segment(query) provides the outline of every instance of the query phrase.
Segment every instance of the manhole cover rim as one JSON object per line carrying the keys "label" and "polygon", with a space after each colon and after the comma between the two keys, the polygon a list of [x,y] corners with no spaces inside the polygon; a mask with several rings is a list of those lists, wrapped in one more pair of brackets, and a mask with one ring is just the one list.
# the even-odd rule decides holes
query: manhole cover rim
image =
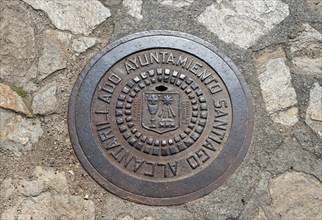
{"label": "manhole cover rim", "polygon": [[[68,121],[70,136],[74,150],[82,165],[85,169],[98,183],[111,192],[123,198],[140,203],[152,205],[168,205],[179,204],[193,200],[209,193],[222,184],[237,168],[245,156],[252,137],[253,121],[253,109],[251,97],[245,82],[238,70],[232,62],[231,60],[221,53],[212,45],[203,40],[191,35],[185,33],[170,31],[165,31],[152,31],[139,33],[125,37],[104,48],[104,49],[93,57],[84,68],[75,83],[70,100],[68,115]],[[108,53],[114,48],[124,43],[140,38],[150,36],[172,36],[187,39],[209,49],[220,57],[232,71],[237,78],[247,102],[246,119],[247,117],[246,130],[244,140],[239,152],[235,160],[222,176],[207,186],[199,190],[192,193],[176,197],[166,198],[155,198],[142,196],[128,192],[114,185],[101,176],[91,164],[85,156],[79,143],[75,124],[76,122],[75,118],[76,106],[79,88],[88,73],[91,69],[104,55]]]}

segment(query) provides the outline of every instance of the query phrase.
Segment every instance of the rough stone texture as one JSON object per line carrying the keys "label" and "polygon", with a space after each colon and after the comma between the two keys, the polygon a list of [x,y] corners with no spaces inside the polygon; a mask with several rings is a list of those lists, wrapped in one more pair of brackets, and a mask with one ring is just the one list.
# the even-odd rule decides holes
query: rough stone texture
{"label": "rough stone texture", "polygon": [[267,220],[267,219],[264,212],[262,208],[259,208],[259,211],[257,216],[254,216],[256,217],[252,220]]}
{"label": "rough stone texture", "polygon": [[123,0],[123,5],[129,14],[137,19],[143,19],[142,10],[142,4],[143,4],[142,0]]}
{"label": "rough stone texture", "polygon": [[106,5],[112,7],[110,6],[115,6],[122,3],[122,0],[105,0],[105,3]]}
{"label": "rough stone texture", "polygon": [[149,216],[147,217],[142,218],[142,220],[156,220],[156,218]]}
{"label": "rough stone texture", "polygon": [[147,216],[156,218],[157,219],[173,219],[177,220],[186,219],[193,219],[193,214],[186,209],[179,206],[175,207],[176,206],[165,207],[147,206],[133,203],[129,202],[123,201],[115,196],[109,196],[109,197],[103,205],[103,210],[107,210],[103,213],[102,219],[107,220],[114,220],[118,218],[122,218],[128,216],[134,219],[138,219],[140,220]]}
{"label": "rough stone texture", "polygon": [[24,179],[18,182],[17,186],[17,190],[22,194],[28,197],[32,196],[33,197],[40,195],[40,194],[48,189],[54,190],[56,192],[62,194],[68,193],[69,192],[68,187],[67,180],[64,172],[57,172],[53,170],[49,170],[42,168],[44,167],[37,166],[34,172],[34,175],[38,178],[35,180],[30,181],[25,179]]}
{"label": "rough stone texture", "polygon": [[120,215],[120,216],[115,219],[117,220],[134,220],[131,216],[127,215]]}
{"label": "rough stone texture", "polygon": [[290,39],[290,54],[292,61],[294,65],[294,72],[298,74],[309,75],[322,75],[322,56],[321,52],[322,44],[322,35],[316,30],[309,25],[310,24],[304,23],[306,24],[301,25],[298,31],[293,39]]}
{"label": "rough stone texture", "polygon": [[259,75],[259,79],[263,98],[266,105],[266,109],[271,116],[274,122],[282,124],[291,126],[297,123],[298,119],[297,115],[299,110],[295,107],[291,107],[297,104],[297,97],[294,89],[291,82],[291,76],[289,67],[286,65],[285,60],[286,60],[284,52],[282,48],[278,48],[274,51],[265,51],[261,54],[255,58],[255,61]]}
{"label": "rough stone texture", "polygon": [[321,139],[322,137],[322,88],[318,83],[314,83],[313,87],[310,92],[310,99],[308,107],[306,111],[306,115],[305,122],[318,134]]}
{"label": "rough stone texture", "polygon": [[291,107],[290,109],[286,109],[285,111],[278,112],[271,115],[272,119],[275,123],[279,123],[279,124],[292,126],[296,124],[298,121],[298,108],[296,107]]}
{"label": "rough stone texture", "polygon": [[[0,1],[0,59],[1,83],[15,87],[21,87],[28,95],[22,98],[27,106],[32,106],[32,100],[37,92],[54,82],[57,82],[56,98],[57,108],[54,114],[35,115],[31,118],[25,118],[22,114],[0,108],[0,219],[4,219],[5,214],[9,219],[78,219],[91,219],[114,220],[120,217],[130,216],[134,220],[188,219],[245,220],[259,219],[280,220],[276,204],[269,191],[269,184],[272,180],[291,172],[306,173],[311,178],[317,177],[322,183],[321,161],[322,155],[321,137],[315,133],[305,121],[308,105],[317,113],[320,103],[310,101],[310,93],[322,79],[321,74],[309,74],[296,71],[295,60],[299,63],[318,57],[317,48],[319,42],[317,32],[321,33],[320,4],[318,0],[295,1],[288,0],[270,1],[239,1],[244,7],[235,8],[237,0],[164,1],[159,0],[143,1],[141,12],[143,19],[136,19],[130,15],[121,0],[98,0],[111,9],[111,16],[91,31],[90,36],[78,35],[56,29],[47,10],[36,10],[21,0]],[[239,168],[222,186],[203,198],[182,205],[167,207],[158,207],[141,205],[121,199],[105,190],[92,179],[81,166],[73,151],[68,134],[67,112],[70,93],[77,76],[92,56],[107,44],[129,34],[153,29],[164,29],[181,31],[195,35],[211,43],[233,60],[248,84],[253,98],[255,123],[254,137],[246,157]],[[282,103],[279,99],[269,104],[263,99],[260,76],[264,71],[258,71],[269,62],[278,59],[279,69],[284,71],[284,78],[290,79],[288,68],[292,70],[290,87],[295,88],[298,103],[269,114],[266,108],[280,108]],[[43,4],[55,4],[61,2],[70,6],[57,10],[53,7],[48,10],[56,11],[58,16],[64,10],[70,10],[67,21],[65,15],[58,21],[65,24],[78,23],[89,28],[88,23],[83,23],[79,17],[82,13],[88,18],[96,18],[100,14],[83,13],[78,7],[81,2],[84,7],[88,2],[60,0],[56,1],[43,0]],[[233,8],[233,17],[227,17],[227,21],[215,34],[198,22],[198,18],[212,5],[219,12],[218,16],[223,16],[229,8]],[[64,60],[58,71],[53,70],[55,74],[38,72],[38,61],[45,52],[47,41],[53,41],[52,57],[48,55],[47,62],[57,59]],[[238,30],[259,37],[247,50],[237,44],[247,36],[238,34]],[[274,12],[269,10],[275,7],[267,8],[267,14],[257,15],[264,11],[263,2],[277,4]],[[221,37],[228,39],[243,39],[229,44],[219,36],[219,30],[228,30],[227,25],[234,31],[220,33]],[[293,193],[285,194],[283,204],[290,204]],[[292,102],[295,103],[293,88],[287,90]],[[287,15],[287,6],[291,12],[281,23],[274,22]],[[272,19],[275,26],[271,29],[265,26],[266,21],[272,24]],[[282,122],[292,124],[299,120],[294,126],[280,126]],[[38,137],[38,142],[33,144],[31,140],[33,135]],[[278,90],[271,93],[272,97],[280,97]],[[219,23],[210,16],[208,23]],[[302,175],[297,175],[292,179],[301,181]],[[296,53],[291,53],[292,46],[299,49]],[[287,189],[277,184],[276,188],[282,191]],[[254,34],[254,26],[258,25],[258,34]],[[47,32],[52,32],[57,36],[47,36]],[[97,0],[86,0],[90,3],[96,4]],[[44,130],[42,136],[36,131],[40,129]],[[91,46],[92,38],[96,39],[95,45]],[[263,34],[263,29],[270,30]],[[11,120],[13,125],[7,126]],[[305,48],[298,47],[305,44]]]}
{"label": "rough stone texture", "polygon": [[9,214],[3,212],[3,218],[6,219],[52,219],[52,220],[64,218],[67,219],[75,219],[83,220],[81,219],[95,220],[95,214],[94,203],[91,201],[85,200],[81,197],[77,196],[53,195],[49,193],[45,193],[37,197],[36,203],[32,199],[23,201],[23,203],[15,208],[20,211],[15,211],[9,210]]}
{"label": "rough stone texture", "polygon": [[78,53],[82,53],[86,51],[88,49],[94,46],[97,42],[97,38],[91,37],[80,37],[72,40],[72,44],[71,46],[74,51]]}
{"label": "rough stone texture", "polygon": [[46,12],[48,16],[53,23],[58,29],[63,30],[68,30],[76,34],[83,34],[87,36],[91,33],[94,28],[101,23],[111,16],[109,9],[104,7],[100,2],[96,0],[74,1],[57,0],[53,1],[33,0],[22,0],[31,5],[35,9],[40,9]]}
{"label": "rough stone texture", "polygon": [[158,0],[159,3],[165,5],[177,7],[181,8],[182,7],[189,6],[192,2],[193,4],[194,0]]}
{"label": "rough stone texture", "polygon": [[45,32],[44,39],[44,47],[42,53],[42,54],[39,59],[38,68],[38,70],[40,74],[39,78],[42,79],[46,78],[48,76],[52,73],[58,70],[66,68],[67,62],[67,56],[68,52],[67,50],[70,42],[71,36],[72,35],[68,34],[58,31],[52,30],[48,30]]}
{"label": "rough stone texture", "polygon": [[0,107],[4,108],[5,109],[9,109],[19,113],[22,113],[29,117],[33,116],[32,115],[30,111],[26,105],[21,97],[7,85],[2,83],[0,83]]}
{"label": "rough stone texture", "polygon": [[38,114],[45,115],[53,113],[56,110],[58,102],[56,98],[57,83],[55,81],[40,89],[34,96],[32,104],[32,109],[34,114]]}
{"label": "rough stone texture", "polygon": [[31,149],[32,144],[36,143],[43,133],[40,123],[38,119],[26,119],[21,116],[12,113],[7,111],[0,110],[0,149],[12,151],[16,156],[21,156],[21,153]]}
{"label": "rough stone texture", "polygon": [[[274,175],[278,175],[288,171],[296,171],[311,174],[318,178],[322,183],[321,161],[321,157],[318,157],[305,149],[301,148],[298,142],[295,138],[285,137],[282,145],[277,147],[279,148],[268,156],[268,161],[266,164],[268,171]],[[321,149],[321,140],[314,143]]]}
{"label": "rough stone texture", "polygon": [[303,173],[291,172],[287,172],[276,178],[272,180],[269,187],[273,202],[273,209],[281,215],[281,220],[287,220],[291,219],[298,220],[308,219],[313,220],[317,220],[321,219],[322,195],[322,184],[315,178],[309,175]]}
{"label": "rough stone texture", "polygon": [[[36,167],[34,174],[37,178],[31,181],[24,179],[18,182],[15,182],[11,179],[7,179],[2,183],[0,192],[5,196],[1,200],[6,203],[9,200],[18,201],[13,207],[6,210],[1,214],[1,219],[78,219],[95,219],[95,212],[94,203],[89,200],[85,200],[80,196],[76,196],[68,195],[69,192],[66,178],[64,172],[56,172],[51,169],[45,169],[41,167]],[[18,191],[13,190],[17,187]]]}
{"label": "rough stone texture", "polygon": [[318,17],[319,15],[320,20],[322,20],[322,8],[321,1],[319,0],[306,0],[307,3],[311,9],[315,12]]}
{"label": "rough stone texture", "polygon": [[26,88],[32,87],[34,86],[30,80],[36,77],[36,72],[32,71],[34,70],[28,71],[31,69],[35,59],[36,59],[36,50],[35,35],[33,27],[25,20],[21,17],[22,12],[20,10],[15,10],[7,8],[1,11],[0,18],[0,79],[15,85]]}
{"label": "rough stone texture", "polygon": [[234,0],[230,1],[226,0],[217,0],[217,3],[210,6],[198,17],[198,21],[211,31],[216,34],[219,38],[227,43],[233,43],[245,49],[253,45],[258,39],[266,34],[289,15],[289,10],[288,5],[278,0],[260,0],[256,1],[248,0]]}

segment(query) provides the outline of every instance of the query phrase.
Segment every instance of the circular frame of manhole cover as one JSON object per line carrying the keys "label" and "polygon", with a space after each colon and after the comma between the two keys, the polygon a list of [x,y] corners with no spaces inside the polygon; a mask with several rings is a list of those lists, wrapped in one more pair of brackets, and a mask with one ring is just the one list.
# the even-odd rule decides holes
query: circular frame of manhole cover
{"label": "circular frame of manhole cover", "polygon": [[187,202],[202,197],[221,185],[237,168],[245,156],[252,139],[253,125],[253,109],[251,97],[244,80],[235,65],[212,45],[192,35],[171,31],[148,31],[125,37],[106,47],[93,57],[82,71],[75,83],[70,99],[68,118],[70,136],[73,148],[82,165],[91,176],[96,181],[104,188],[120,197],[139,203],[150,205],[173,205]]}

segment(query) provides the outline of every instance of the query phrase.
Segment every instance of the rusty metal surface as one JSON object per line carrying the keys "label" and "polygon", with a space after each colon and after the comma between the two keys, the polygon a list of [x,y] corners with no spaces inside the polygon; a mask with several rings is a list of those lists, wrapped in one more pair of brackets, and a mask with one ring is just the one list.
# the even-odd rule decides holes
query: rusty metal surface
{"label": "rusty metal surface", "polygon": [[253,112],[251,98],[245,83],[235,65],[213,46],[198,38],[184,33],[169,31],[151,31],[128,36],[108,46],[91,59],[78,78],[73,89],[70,100],[68,121],[71,141],[76,154],[84,168],[99,184],[111,192],[128,200],[149,205],[171,205],[184,203],[202,197],[221,185],[237,168],[246,154],[251,141],[253,126]]}

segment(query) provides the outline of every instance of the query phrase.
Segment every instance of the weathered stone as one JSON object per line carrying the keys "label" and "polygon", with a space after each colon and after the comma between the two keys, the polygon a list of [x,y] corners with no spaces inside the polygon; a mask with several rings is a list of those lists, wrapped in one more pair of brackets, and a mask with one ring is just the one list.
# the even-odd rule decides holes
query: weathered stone
{"label": "weathered stone", "polygon": [[37,74],[32,72],[29,73],[30,68],[31,68],[36,57],[36,51],[35,36],[33,27],[28,23],[20,18],[21,14],[14,10],[7,8],[1,11],[0,20],[0,66],[0,79],[15,85],[26,88],[30,87],[34,87],[34,85],[31,81]]}
{"label": "weathered stone", "polygon": [[6,84],[0,83],[0,107],[4,108],[5,109],[9,109],[19,113],[22,113],[29,117],[33,116],[32,115],[28,108],[21,97],[7,85]]}
{"label": "weathered stone", "polygon": [[53,1],[33,0],[22,0],[32,6],[35,9],[40,9],[46,12],[49,18],[58,29],[63,30],[68,30],[76,34],[80,34],[89,35],[93,29],[104,21],[111,16],[109,9],[105,7],[97,0],[74,1],[58,0]]}
{"label": "weathered stone", "polygon": [[4,201],[9,199],[15,192],[15,190],[16,190],[14,185],[13,182],[12,178],[8,178],[8,179],[3,180],[0,186],[0,191],[1,199]]}
{"label": "weathered stone", "polygon": [[321,54],[322,42],[322,35],[316,30],[306,23],[301,26],[299,31],[293,39],[290,39],[290,56],[293,63],[294,67],[293,71],[298,74],[307,75],[322,75],[322,58]]}
{"label": "weathered stone", "polygon": [[219,38],[227,43],[233,43],[245,49],[251,46],[261,37],[267,34],[272,29],[289,15],[288,5],[279,0],[259,0],[255,1],[249,0],[217,0],[217,3],[211,5],[198,17],[198,21],[211,31],[216,34]]}
{"label": "weathered stone", "polygon": [[258,215],[256,216],[255,217],[253,220],[267,220],[267,219],[264,212],[262,208],[259,208]]}
{"label": "weathered stone", "polygon": [[280,214],[282,220],[290,220],[288,219],[301,220],[305,219],[316,220],[321,219],[322,195],[322,184],[317,179],[310,175],[302,173],[294,172],[286,172],[270,182],[270,186],[269,187],[273,202],[272,206],[275,211]]}
{"label": "weathered stone", "polygon": [[293,107],[291,108],[280,112],[274,113],[271,115],[272,119],[275,123],[283,124],[284,125],[291,126],[295,125],[298,121],[298,109],[297,107]]}
{"label": "weathered stone", "polygon": [[149,217],[143,217],[142,220],[155,220],[157,219],[151,216],[147,216]]}
{"label": "weathered stone", "polygon": [[266,104],[266,109],[271,116],[273,121],[281,124],[290,126],[295,124],[299,120],[297,115],[298,109],[295,107],[291,107],[297,104],[297,98],[294,87],[292,87],[290,71],[289,67],[285,63],[285,54],[282,48],[277,48],[273,51],[265,51],[261,54],[255,58],[256,67],[259,74],[259,78],[261,90],[265,104]]}
{"label": "weathered stone", "polygon": [[[296,171],[305,173],[309,173],[313,175],[318,178],[322,183],[321,163],[321,159],[320,159],[307,150],[302,148],[296,138],[291,138],[284,135],[283,145],[278,146],[277,150],[269,156],[267,166],[267,170],[274,175],[278,175],[287,171],[291,169]],[[320,142],[316,142],[317,147],[321,148]]]}
{"label": "weathered stone", "polygon": [[41,193],[48,189],[52,190],[56,193],[64,194],[69,192],[68,187],[67,181],[64,172],[55,172],[54,170],[48,169],[43,169],[42,167],[38,166],[37,166],[35,170],[35,175],[37,178],[37,180],[31,181],[25,180],[21,180],[18,184],[17,188],[19,192],[26,196],[37,196]]}
{"label": "weathered stone", "polygon": [[127,215],[121,215],[117,217],[116,220],[134,220],[131,216]]}
{"label": "weathered stone", "polygon": [[72,40],[72,48],[75,52],[82,53],[86,51],[88,49],[92,47],[96,44],[97,40],[96,38],[92,37],[79,37],[77,38]]}
{"label": "weathered stone", "polygon": [[158,0],[158,1],[160,4],[172,6],[181,8],[182,7],[189,6],[192,2],[193,4],[194,0]]}
{"label": "weathered stone", "polygon": [[2,219],[48,219],[52,220],[59,219],[77,219],[81,220],[85,219],[94,220],[95,218],[95,207],[93,201],[85,200],[81,196],[59,195],[53,195],[49,193],[44,193],[39,196],[35,198],[28,199],[24,199],[22,203],[18,204],[14,207],[5,211],[1,216]]}
{"label": "weathered stone", "polygon": [[5,195],[5,197],[0,198],[0,201],[6,202],[6,200],[16,201],[12,206],[7,209],[1,214],[0,219],[95,219],[95,210],[94,203],[89,200],[85,200],[80,196],[74,196],[68,195],[68,187],[66,178],[64,172],[56,172],[52,169],[45,169],[41,167],[36,167],[35,173],[36,179],[31,181],[24,179],[17,181],[10,179],[5,180],[1,185],[1,190],[0,188],[1,195]]}
{"label": "weathered stone", "polygon": [[[237,212],[233,210],[241,210],[245,208],[245,204],[242,204],[246,194],[251,190],[253,194],[253,191],[255,182],[255,178],[258,178],[258,172],[255,164],[245,164],[244,162],[239,170],[240,173],[231,177],[229,181],[228,181],[217,189],[214,193],[211,193],[207,196],[201,199],[185,204],[186,209],[194,216],[187,219],[199,219],[201,212],[204,219],[214,219],[219,220],[234,219],[238,219],[241,211]],[[227,196],[227,192],[229,192],[229,196]],[[153,216],[160,217],[155,215]]]}
{"label": "weathered stone", "polygon": [[32,109],[34,114],[36,114],[47,115],[52,113],[56,110],[58,102],[56,98],[57,83],[55,81],[47,85],[38,91],[34,96],[32,104]]}
{"label": "weathered stone", "polygon": [[101,219],[108,220],[115,220],[120,217],[124,217],[127,215],[136,220],[142,218],[142,216],[151,215],[152,212],[154,216],[156,216],[158,220],[179,219],[194,219],[193,214],[186,209],[177,209],[169,207],[161,207],[137,205],[133,205],[133,203],[124,202],[124,200],[120,199],[115,196],[108,194],[106,200],[106,202],[102,204],[102,210],[108,210],[107,214]]}
{"label": "weathered stone", "polygon": [[322,109],[321,111],[322,103],[322,88],[318,83],[314,83],[313,87],[310,92],[310,99],[308,107],[306,111],[306,117],[305,121],[322,139]]}
{"label": "weathered stone", "polygon": [[40,123],[38,119],[26,119],[20,116],[7,111],[0,110],[0,148],[11,151],[17,156],[21,156],[21,153],[31,149],[32,144],[36,143],[43,133]]}
{"label": "weathered stone", "polygon": [[258,197],[261,201],[261,202],[265,204],[269,204],[271,201],[270,196],[269,198],[268,185],[269,179],[271,178],[271,174],[269,172],[265,172],[261,174],[261,179],[258,184],[256,188],[255,187],[255,192]]}
{"label": "weathered stone", "polygon": [[44,35],[44,46],[42,54],[39,59],[38,68],[38,70],[40,74],[39,79],[41,80],[45,78],[55,71],[60,70],[66,68],[67,62],[67,57],[69,42],[70,44],[71,35],[59,31],[51,30],[47,30]]}
{"label": "weathered stone", "polygon": [[307,3],[312,10],[316,12],[316,13],[322,21],[322,8],[321,1],[319,0],[306,0]]}
{"label": "weathered stone", "polygon": [[139,20],[143,18],[142,13],[142,0],[123,0],[123,5],[126,9],[128,13],[129,14]]}
{"label": "weathered stone", "polygon": [[118,5],[122,3],[122,0],[105,0],[105,4],[108,6],[114,6]]}

